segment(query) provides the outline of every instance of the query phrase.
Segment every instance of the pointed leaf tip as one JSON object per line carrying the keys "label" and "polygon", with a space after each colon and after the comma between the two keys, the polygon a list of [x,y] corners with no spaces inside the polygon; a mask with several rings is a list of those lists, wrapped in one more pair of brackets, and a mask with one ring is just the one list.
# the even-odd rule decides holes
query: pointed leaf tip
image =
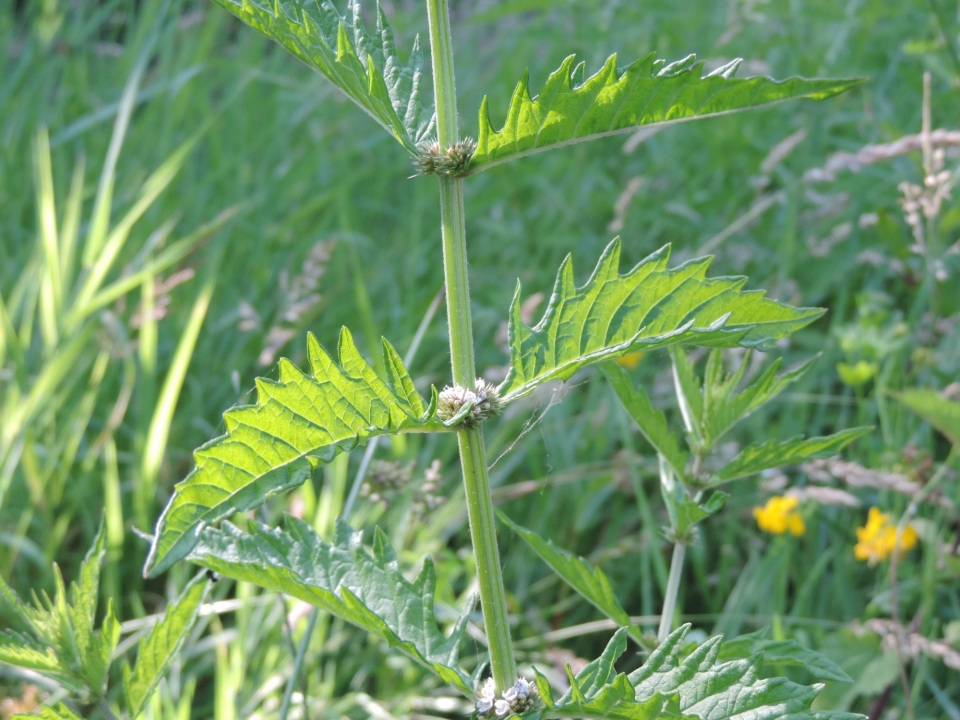
{"label": "pointed leaf tip", "polygon": [[670,124],[755,108],[795,98],[826,99],[860,84],[864,79],[813,79],[795,78],[779,81],[761,77],[733,78],[740,61],[734,61],[706,75],[702,73],[703,64],[693,54],[669,64],[650,55],[618,71],[614,53],[593,76],[574,83],[574,73],[582,75],[582,62],[574,71],[575,56],[566,57],[558,70],[551,74],[536,98],[530,97],[529,74],[525,72],[513,95],[507,118],[501,130],[485,132],[485,124],[490,122],[486,102],[481,108],[480,131],[482,139],[468,172],[478,172],[519,157],[574,143],[634,130],[644,126]]}

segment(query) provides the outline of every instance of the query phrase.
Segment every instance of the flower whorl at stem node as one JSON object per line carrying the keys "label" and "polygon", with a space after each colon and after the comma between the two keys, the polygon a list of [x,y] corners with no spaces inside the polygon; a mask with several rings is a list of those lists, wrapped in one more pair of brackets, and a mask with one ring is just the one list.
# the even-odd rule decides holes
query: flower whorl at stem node
{"label": "flower whorl at stem node", "polygon": [[455,418],[468,403],[472,403],[472,407],[462,419],[461,423],[467,427],[478,427],[485,419],[499,415],[503,409],[504,405],[495,386],[478,377],[475,382],[475,390],[471,391],[459,385],[445,387],[438,397],[437,415],[443,422],[448,422]]}
{"label": "flower whorl at stem node", "polygon": [[462,175],[469,165],[477,146],[477,142],[470,138],[466,138],[444,149],[437,140],[428,141],[418,145],[418,152],[414,160],[414,165],[421,174],[431,174],[446,175],[456,177]]}
{"label": "flower whorl at stem node", "polygon": [[536,685],[522,677],[518,677],[515,683],[504,691],[499,699],[496,695],[496,688],[493,678],[489,678],[482,684],[477,693],[476,711],[479,716],[490,718],[504,718],[515,714],[519,714],[536,706],[539,697]]}

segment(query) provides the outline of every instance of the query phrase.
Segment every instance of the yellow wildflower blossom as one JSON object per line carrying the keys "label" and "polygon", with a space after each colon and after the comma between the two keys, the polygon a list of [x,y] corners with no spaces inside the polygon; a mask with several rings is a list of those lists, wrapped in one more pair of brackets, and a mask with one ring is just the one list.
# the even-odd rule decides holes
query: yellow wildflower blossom
{"label": "yellow wildflower blossom", "polygon": [[917,534],[913,527],[909,525],[905,526],[897,545],[897,525],[891,522],[889,515],[881,512],[878,508],[872,507],[869,511],[866,525],[856,530],[858,542],[854,549],[855,557],[859,560],[867,561],[872,565],[882,560],[887,560],[895,551],[900,552],[908,551],[916,545],[918,540]]}
{"label": "yellow wildflower blossom", "polygon": [[627,370],[635,370],[639,365],[645,353],[638,351],[620,357],[615,360],[616,363]]}
{"label": "yellow wildflower blossom", "polygon": [[796,511],[799,502],[797,498],[786,496],[775,496],[770,498],[764,507],[757,507],[752,510],[760,529],[766,532],[774,534],[784,534],[788,532],[795,536],[802,536],[806,529],[802,515]]}

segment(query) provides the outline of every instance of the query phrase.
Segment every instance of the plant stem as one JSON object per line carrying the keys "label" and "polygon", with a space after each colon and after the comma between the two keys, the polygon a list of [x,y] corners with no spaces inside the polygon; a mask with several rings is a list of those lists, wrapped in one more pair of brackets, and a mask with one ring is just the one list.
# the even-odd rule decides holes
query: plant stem
{"label": "plant stem", "polygon": [[[496,536],[495,518],[489,484],[482,429],[463,429],[458,434],[458,438],[471,537],[475,553],[482,609],[490,656],[492,675],[498,691],[502,692],[515,682],[516,672]],[[442,242],[453,382],[471,390],[475,387],[475,366],[471,318],[462,179],[440,176],[440,189]],[[459,141],[451,32],[447,0],[427,0],[434,87],[437,115],[438,142],[443,149]]]}
{"label": "plant stem", "polygon": [[666,593],[657,636],[659,642],[663,642],[671,632],[685,556],[686,545],[677,542],[674,547],[668,579]]}

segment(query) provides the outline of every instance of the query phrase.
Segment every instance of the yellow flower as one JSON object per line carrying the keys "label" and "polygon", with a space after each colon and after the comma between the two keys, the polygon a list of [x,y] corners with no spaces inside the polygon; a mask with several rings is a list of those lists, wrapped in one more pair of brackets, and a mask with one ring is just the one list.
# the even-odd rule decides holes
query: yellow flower
{"label": "yellow flower", "polygon": [[760,529],[766,532],[774,534],[784,534],[788,532],[795,536],[802,536],[806,531],[805,523],[801,514],[795,510],[800,502],[794,497],[775,496],[770,498],[764,507],[757,507],[752,510]]}
{"label": "yellow flower", "polygon": [[856,533],[858,541],[854,550],[857,560],[868,561],[872,566],[879,561],[888,559],[894,552],[903,552],[908,551],[916,545],[918,540],[917,534],[913,527],[907,524],[901,535],[899,545],[897,541],[897,525],[891,523],[889,514],[881,513],[877,507],[872,507],[869,511],[867,522],[862,528],[857,528]]}
{"label": "yellow flower", "polygon": [[633,370],[638,367],[644,354],[645,353],[637,351],[620,357],[615,360],[616,363],[627,370]]}

